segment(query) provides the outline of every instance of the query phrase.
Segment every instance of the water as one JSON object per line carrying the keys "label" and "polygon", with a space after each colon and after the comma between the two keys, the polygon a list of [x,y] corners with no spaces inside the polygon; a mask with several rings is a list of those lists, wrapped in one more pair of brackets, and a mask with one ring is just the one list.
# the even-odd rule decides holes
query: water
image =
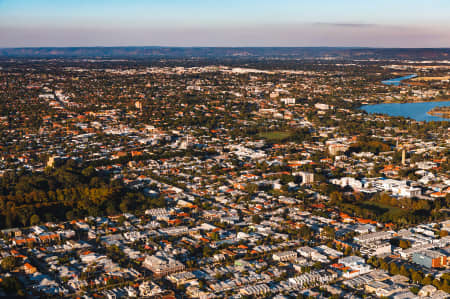
{"label": "water", "polygon": [[418,121],[450,121],[450,119],[431,115],[426,113],[435,107],[450,106],[450,101],[441,101],[439,102],[431,102],[409,103],[390,103],[370,105],[365,105],[361,106],[361,109],[371,114],[376,113],[382,114],[386,114],[390,116],[402,116],[408,118],[414,119]]}
{"label": "water", "polygon": [[411,75],[405,76],[397,78],[382,81],[380,82],[386,85],[400,86],[401,81],[406,80],[417,77],[416,73]]}

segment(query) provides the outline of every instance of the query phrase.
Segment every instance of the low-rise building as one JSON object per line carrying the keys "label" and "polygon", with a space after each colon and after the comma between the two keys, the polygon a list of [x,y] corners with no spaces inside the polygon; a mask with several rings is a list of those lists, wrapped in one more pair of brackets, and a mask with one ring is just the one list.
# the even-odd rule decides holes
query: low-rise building
{"label": "low-rise building", "polygon": [[151,271],[157,276],[164,276],[173,273],[179,272],[184,270],[185,266],[180,262],[172,258],[161,254],[159,255],[147,256],[143,262],[143,266]]}
{"label": "low-rise building", "polygon": [[274,253],[272,257],[274,261],[288,261],[293,260],[297,258],[297,253],[294,251],[284,251],[282,252]]}
{"label": "low-rise building", "polygon": [[413,253],[412,257],[412,261],[417,264],[421,265],[428,268],[439,268],[443,267],[447,265],[447,257],[445,254],[438,251],[432,250],[426,250],[422,251]]}

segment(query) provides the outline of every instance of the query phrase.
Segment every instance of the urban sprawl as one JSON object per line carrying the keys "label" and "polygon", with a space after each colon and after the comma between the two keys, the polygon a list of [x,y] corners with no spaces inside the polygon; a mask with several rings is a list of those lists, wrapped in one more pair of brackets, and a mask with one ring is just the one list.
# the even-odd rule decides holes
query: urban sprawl
{"label": "urban sprawl", "polygon": [[[207,298],[448,298],[450,290],[450,127],[447,121],[420,122],[407,118],[367,113],[359,107],[369,104],[449,100],[449,61],[371,60],[207,59],[128,60],[124,59],[5,59],[0,64],[0,295],[33,298]],[[396,85],[385,85],[382,81],[413,74],[417,75]]]}

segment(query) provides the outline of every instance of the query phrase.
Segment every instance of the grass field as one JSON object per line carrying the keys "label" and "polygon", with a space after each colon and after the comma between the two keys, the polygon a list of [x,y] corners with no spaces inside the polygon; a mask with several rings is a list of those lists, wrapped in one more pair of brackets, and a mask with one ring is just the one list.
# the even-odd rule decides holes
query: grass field
{"label": "grass field", "polygon": [[272,141],[282,141],[288,138],[292,135],[292,133],[287,131],[274,131],[272,132],[262,132],[258,134],[258,137],[266,139]]}
{"label": "grass field", "polygon": [[379,215],[388,213],[392,215],[400,215],[402,214],[406,211],[400,208],[371,201],[365,201],[360,204],[361,207],[373,211]]}

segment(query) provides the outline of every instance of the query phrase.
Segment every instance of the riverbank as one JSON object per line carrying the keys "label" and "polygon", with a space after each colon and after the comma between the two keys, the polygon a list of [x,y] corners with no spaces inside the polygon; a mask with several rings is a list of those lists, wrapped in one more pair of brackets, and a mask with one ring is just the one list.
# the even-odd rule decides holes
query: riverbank
{"label": "riverbank", "polygon": [[395,103],[400,104],[416,103],[420,103],[439,102],[446,102],[450,101],[450,97],[445,97],[447,98],[441,98],[426,100],[420,99],[422,100],[412,101],[408,101],[410,100],[405,101],[395,100],[385,100],[380,103],[368,104],[369,105],[375,105],[383,103],[384,104],[391,104]]}
{"label": "riverbank", "polygon": [[446,106],[442,107],[435,107],[428,111],[427,114],[434,116],[445,118],[450,118],[450,106]]}

